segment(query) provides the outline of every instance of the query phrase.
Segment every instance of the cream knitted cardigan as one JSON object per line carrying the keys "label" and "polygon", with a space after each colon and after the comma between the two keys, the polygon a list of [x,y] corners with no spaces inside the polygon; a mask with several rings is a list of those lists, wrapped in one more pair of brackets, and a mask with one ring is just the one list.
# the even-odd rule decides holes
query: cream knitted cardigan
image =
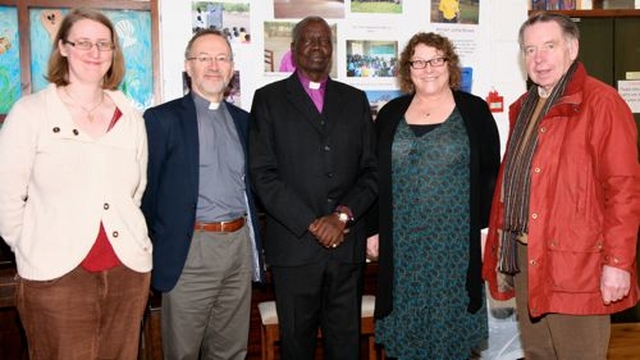
{"label": "cream knitted cardigan", "polygon": [[128,99],[120,91],[106,91],[106,95],[110,97],[123,114],[114,128],[98,139],[91,138],[77,127],[58,95],[54,85],[49,85],[46,89],[20,99],[11,109],[0,132],[0,234],[15,253],[19,276],[33,280],[49,280],[62,276],[77,267],[87,255],[96,239],[101,220],[115,252],[124,265],[138,272],[149,272],[152,265],[152,246],[148,237],[145,220],[139,208],[142,195],[146,185],[147,143],[144,122],[138,110],[132,107]]}

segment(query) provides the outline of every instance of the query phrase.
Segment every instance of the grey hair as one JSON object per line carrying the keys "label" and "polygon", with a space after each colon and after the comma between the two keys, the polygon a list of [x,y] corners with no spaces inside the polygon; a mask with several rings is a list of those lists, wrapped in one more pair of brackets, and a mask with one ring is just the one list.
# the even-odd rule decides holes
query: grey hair
{"label": "grey hair", "polygon": [[184,52],[185,60],[191,56],[191,52],[194,42],[199,38],[206,35],[215,35],[219,36],[224,39],[227,45],[230,50],[230,57],[233,61],[233,51],[230,43],[226,35],[220,31],[216,29],[212,29],[206,28],[208,29],[202,29],[195,33],[189,41],[185,49],[185,54]]}
{"label": "grey hair", "polygon": [[546,12],[536,12],[529,17],[521,26],[519,32],[518,40],[520,48],[524,50],[524,33],[527,28],[537,23],[556,22],[560,27],[565,37],[569,40],[574,40],[579,41],[580,35],[578,27],[571,19],[571,18],[563,14]]}

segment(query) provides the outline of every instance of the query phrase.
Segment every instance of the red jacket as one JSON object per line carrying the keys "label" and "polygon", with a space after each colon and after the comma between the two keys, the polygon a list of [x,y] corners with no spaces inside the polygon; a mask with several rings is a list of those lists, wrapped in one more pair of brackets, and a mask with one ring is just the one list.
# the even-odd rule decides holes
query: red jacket
{"label": "red jacket", "polygon": [[[534,318],[547,313],[556,313],[580,315],[611,314],[635,305],[638,299],[636,248],[640,215],[640,168],[638,161],[636,124],[629,108],[614,89],[587,75],[580,63],[564,94],[538,124],[538,142],[532,162],[528,236],[529,312]],[[504,168],[504,162],[501,166],[493,201],[483,267],[483,276],[487,280],[493,298],[505,300],[514,296],[513,288],[499,286],[497,268],[499,249],[498,229],[502,229],[504,206],[501,196]],[[629,296],[618,302],[604,306],[600,290],[602,268],[605,264],[629,271],[631,275],[632,287]],[[510,124],[512,130],[525,98],[524,94],[510,108]]]}

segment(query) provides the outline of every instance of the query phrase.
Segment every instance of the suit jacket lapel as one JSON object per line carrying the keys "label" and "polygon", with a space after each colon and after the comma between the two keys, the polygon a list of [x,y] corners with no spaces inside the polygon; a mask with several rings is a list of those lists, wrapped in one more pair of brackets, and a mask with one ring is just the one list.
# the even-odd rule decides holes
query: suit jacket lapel
{"label": "suit jacket lapel", "polygon": [[315,105],[309,96],[303,88],[296,74],[295,73],[289,77],[286,84],[287,97],[303,115],[305,121],[309,122],[317,131],[322,132],[326,130],[321,126],[322,116],[316,109]]}
{"label": "suit jacket lapel", "polygon": [[341,113],[347,104],[345,105],[346,97],[342,95],[338,86],[329,78],[327,81],[325,92],[323,110],[323,116],[326,120],[325,130],[328,135],[335,127],[336,123],[341,117]]}
{"label": "suit jacket lapel", "polygon": [[199,142],[196,107],[191,94],[189,93],[183,97],[183,105],[181,117],[180,117],[183,129],[183,139],[180,140],[184,142],[188,163],[184,165],[187,167],[187,175],[196,195],[198,191],[199,175]]}

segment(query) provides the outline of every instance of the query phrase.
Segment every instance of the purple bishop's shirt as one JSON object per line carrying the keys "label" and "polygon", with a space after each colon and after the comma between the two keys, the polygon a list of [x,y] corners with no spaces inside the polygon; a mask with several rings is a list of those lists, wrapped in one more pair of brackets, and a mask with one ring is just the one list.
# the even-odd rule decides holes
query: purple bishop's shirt
{"label": "purple bishop's shirt", "polygon": [[318,111],[318,112],[322,113],[325,90],[326,89],[327,77],[319,83],[313,82],[301,72],[297,70],[297,74],[303,87],[314,103]]}

